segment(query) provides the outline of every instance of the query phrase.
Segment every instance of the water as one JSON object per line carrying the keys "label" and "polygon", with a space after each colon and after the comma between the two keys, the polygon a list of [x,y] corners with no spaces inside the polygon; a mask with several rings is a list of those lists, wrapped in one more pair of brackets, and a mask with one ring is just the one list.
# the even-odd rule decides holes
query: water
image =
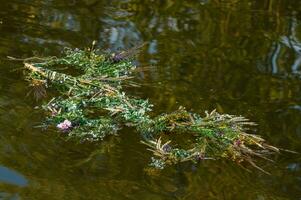
{"label": "water", "polygon": [[30,90],[20,71],[15,71],[21,64],[5,60],[6,56],[21,57],[59,55],[64,47],[84,48],[91,45],[93,40],[97,40],[99,48],[111,50],[126,49],[143,42],[148,42],[137,59],[139,66],[150,70],[138,72],[136,80],[143,87],[127,90],[133,95],[149,99],[154,104],[156,113],[172,111],[181,105],[194,112],[201,112],[216,108],[219,112],[244,115],[260,124],[254,132],[263,136],[273,145],[301,152],[301,4],[299,0],[236,0],[222,1],[204,0],[182,1],[94,0],[47,0],[41,1],[1,0],[0,13],[0,157],[0,199],[115,199],[143,199],[147,200],[192,199],[229,199],[276,200],[301,199],[301,156],[283,153],[275,157],[275,163],[260,162],[261,166],[273,175],[268,176],[256,170],[250,173],[231,163],[224,161],[206,161],[197,166],[188,163],[167,168],[157,175],[149,175],[145,171],[151,155],[140,142],[139,136],[131,129],[122,130],[119,137],[109,138],[102,143],[94,144],[78,144],[67,140],[58,133],[33,128],[44,119],[43,113],[34,108],[43,102],[37,102],[28,94]]}

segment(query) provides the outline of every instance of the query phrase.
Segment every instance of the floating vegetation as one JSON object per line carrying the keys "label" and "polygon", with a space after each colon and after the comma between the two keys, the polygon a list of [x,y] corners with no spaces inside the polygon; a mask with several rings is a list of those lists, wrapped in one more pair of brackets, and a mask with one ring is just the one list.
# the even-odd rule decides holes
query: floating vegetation
{"label": "floating vegetation", "polygon": [[[127,95],[123,90],[123,86],[130,83],[131,74],[135,67],[132,63],[132,57],[131,52],[126,52],[110,55],[103,54],[93,48],[89,50],[65,49],[64,54],[61,58],[54,57],[39,59],[35,62],[29,59],[24,60],[24,66],[27,72],[26,78],[32,87],[37,98],[46,97],[46,90],[56,91],[57,96],[52,99],[46,104],[42,106],[47,115],[44,125],[46,127],[56,127],[60,131],[68,136],[90,141],[102,140],[109,135],[114,135],[124,126],[133,126],[142,137],[142,142],[153,155],[150,166],[161,169],[168,165],[189,161],[196,162],[208,159],[226,159],[236,162],[237,164],[248,163],[252,166],[266,173],[266,172],[255,164],[255,157],[273,162],[268,156],[272,153],[278,153],[279,149],[269,145],[259,136],[246,133],[247,128],[256,125],[244,117],[218,113],[214,111],[201,114],[189,112],[182,107],[171,113],[167,113],[153,117],[149,114],[153,106],[146,100]],[[79,72],[76,76],[54,70],[59,66],[63,66]],[[179,143],[172,137],[180,137]]]}

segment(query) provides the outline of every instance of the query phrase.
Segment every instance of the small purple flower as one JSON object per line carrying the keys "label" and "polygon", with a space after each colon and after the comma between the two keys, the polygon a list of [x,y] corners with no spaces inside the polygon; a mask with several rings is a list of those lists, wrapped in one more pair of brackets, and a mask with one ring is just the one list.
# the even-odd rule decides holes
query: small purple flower
{"label": "small purple flower", "polygon": [[204,160],[205,159],[205,155],[202,153],[197,153],[196,157],[195,155],[195,160],[198,161]]}
{"label": "small purple flower", "polygon": [[234,145],[239,146],[243,143],[242,142],[240,139],[236,139],[238,140],[234,141]]}
{"label": "small purple flower", "polygon": [[163,148],[162,148],[165,153],[168,153],[172,151],[172,147],[171,146],[167,144],[168,145],[164,145]]}
{"label": "small purple flower", "polygon": [[65,120],[61,123],[58,124],[57,127],[58,128],[62,130],[63,131],[68,131],[71,127],[72,129],[72,123],[68,120],[67,119]]}
{"label": "small purple flower", "polygon": [[120,53],[118,54],[113,54],[112,58],[113,62],[119,62],[123,60],[124,58],[124,56]]}
{"label": "small purple flower", "polygon": [[51,112],[51,116],[54,117],[58,114],[58,112],[54,110]]}

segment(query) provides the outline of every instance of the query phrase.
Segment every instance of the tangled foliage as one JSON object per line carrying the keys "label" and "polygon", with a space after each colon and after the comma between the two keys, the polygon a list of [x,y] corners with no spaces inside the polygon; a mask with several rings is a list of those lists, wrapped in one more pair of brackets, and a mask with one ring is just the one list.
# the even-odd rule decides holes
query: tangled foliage
{"label": "tangled foliage", "polygon": [[[168,165],[189,161],[195,162],[206,159],[213,159],[226,158],[239,164],[245,161],[260,170],[266,172],[255,164],[254,157],[259,157],[271,161],[267,156],[274,152],[279,152],[278,148],[266,144],[260,136],[246,133],[246,128],[255,124],[243,117],[224,114],[220,114],[214,110],[210,113],[206,112],[204,116],[196,113],[192,113],[180,107],[177,111],[160,115],[152,118],[149,113],[153,106],[148,101],[127,95],[122,89],[123,84],[127,83],[131,73],[135,68],[127,51],[112,55],[101,54],[96,50],[77,50],[66,49],[64,56],[60,58],[53,57],[35,61],[28,59],[23,63],[28,73],[26,77],[35,91],[34,94],[39,98],[46,95],[46,89],[56,91],[58,95],[42,107],[48,113],[44,125],[48,127],[55,126],[61,131],[67,133],[69,136],[91,141],[104,139],[108,135],[117,134],[119,129],[123,126],[132,126],[142,135],[142,141],[153,154],[151,166],[161,169]],[[70,71],[76,71],[78,75],[72,75],[67,72],[61,73],[54,69],[58,66],[64,66]]]}

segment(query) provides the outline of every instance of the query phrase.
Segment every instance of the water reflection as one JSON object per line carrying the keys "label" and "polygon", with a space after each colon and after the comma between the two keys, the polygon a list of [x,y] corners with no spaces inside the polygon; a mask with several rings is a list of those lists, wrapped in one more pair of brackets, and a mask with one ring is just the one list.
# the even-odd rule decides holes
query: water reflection
{"label": "water reflection", "polygon": [[0,167],[0,182],[8,183],[11,184],[19,186],[26,186],[28,183],[28,181],[21,175],[16,172],[11,170],[8,168],[1,166]]}
{"label": "water reflection", "polygon": [[[252,131],[262,135],[274,145],[294,150],[301,151],[300,107],[301,103],[300,56],[300,33],[301,13],[299,0],[213,1],[175,1],[167,0],[161,1],[117,0],[109,1],[83,0],[64,0],[26,1],[1,1],[0,16],[0,56],[3,58],[8,55],[19,57],[58,55],[65,46],[83,48],[91,45],[93,40],[98,40],[98,47],[115,51],[119,49],[127,49],[137,44],[148,42],[137,60],[141,68],[146,67],[150,70],[141,70],[137,75],[137,81],[144,87],[127,90],[131,94],[150,99],[155,105],[155,113],[171,111],[182,105],[189,110],[200,112],[216,108],[221,112],[244,115],[259,123],[258,129]],[[22,79],[22,74],[9,71],[22,65],[2,60],[0,64],[0,162],[9,169],[14,169],[28,179],[28,185],[23,188],[5,184],[0,186],[4,196],[16,195],[15,199],[116,199],[298,199],[301,195],[301,186],[300,156],[287,154],[277,155],[275,164],[262,162],[263,167],[274,175],[268,177],[256,171],[250,173],[226,162],[204,162],[197,166],[186,164],[167,169],[156,176],[149,176],[145,171],[150,156],[139,142],[140,138],[131,130],[125,130],[116,138],[111,138],[100,144],[78,144],[72,141],[67,141],[53,130],[44,131],[34,128],[43,119],[43,114],[33,108],[41,103],[26,95],[28,91],[27,85]]]}

